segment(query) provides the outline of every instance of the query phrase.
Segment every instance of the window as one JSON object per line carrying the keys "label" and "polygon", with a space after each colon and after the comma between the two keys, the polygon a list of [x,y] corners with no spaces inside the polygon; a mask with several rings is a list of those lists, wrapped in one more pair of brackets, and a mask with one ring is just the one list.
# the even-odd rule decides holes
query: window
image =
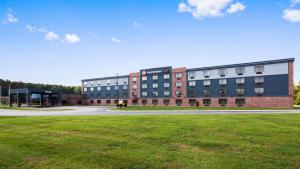
{"label": "window", "polygon": [[94,100],[90,100],[90,104],[94,104]]}
{"label": "window", "polygon": [[264,66],[262,65],[258,65],[254,67],[254,70],[256,74],[262,74],[264,71]]}
{"label": "window", "polygon": [[219,99],[219,104],[222,106],[226,106],[227,102],[227,99]]}
{"label": "window", "polygon": [[227,83],[227,79],[220,79],[219,82],[220,85],[226,85]]}
{"label": "window", "polygon": [[132,77],[132,81],[135,82],[137,81],[137,77]]}
{"label": "window", "polygon": [[219,69],[219,74],[222,78],[223,77],[227,74],[227,69],[223,68],[224,69]]}
{"label": "window", "polygon": [[170,75],[168,74],[164,74],[164,79],[169,79],[170,77]]}
{"label": "window", "polygon": [[147,105],[147,100],[145,99],[143,99],[142,102],[143,105]]}
{"label": "window", "polygon": [[137,89],[137,85],[133,85],[132,87],[133,89]]}
{"label": "window", "polygon": [[142,96],[144,97],[147,97],[147,92],[142,92]]}
{"label": "window", "polygon": [[227,92],[226,88],[220,88],[219,91],[220,96],[222,97],[226,96],[226,90]]}
{"label": "window", "polygon": [[83,84],[85,87],[87,85],[87,81],[84,81]]}
{"label": "window", "polygon": [[176,87],[182,87],[182,82],[176,82]]}
{"label": "window", "polygon": [[182,99],[176,99],[176,104],[177,106],[181,106],[182,104]]}
{"label": "window", "polygon": [[82,89],[85,91],[83,92],[87,92],[87,88]]}
{"label": "window", "polygon": [[195,97],[196,95],[195,89],[189,89],[188,93],[189,97]]}
{"label": "window", "polygon": [[102,82],[101,80],[98,80],[98,84],[99,86],[103,83]]}
{"label": "window", "polygon": [[115,86],[116,85],[118,85],[119,84],[118,79],[114,79]]}
{"label": "window", "polygon": [[236,84],[244,84],[245,82],[245,78],[237,78],[236,80]]}
{"label": "window", "polygon": [[211,85],[211,81],[209,80],[204,80],[203,83],[204,86],[210,86]]}
{"label": "window", "polygon": [[205,78],[209,78],[210,74],[210,71],[206,70],[204,72],[203,70],[203,75]]}
{"label": "window", "polygon": [[111,89],[111,87],[109,86],[107,86],[107,91],[110,91]]}
{"label": "window", "polygon": [[157,80],[158,79],[158,75],[153,75],[152,78],[153,80]]}
{"label": "window", "polygon": [[245,72],[245,68],[243,67],[237,67],[236,70],[236,74],[239,75],[243,75]]}
{"label": "window", "polygon": [[101,100],[97,100],[97,104],[101,104]]}
{"label": "window", "polygon": [[210,106],[211,102],[211,99],[203,99],[203,105],[208,106]]}
{"label": "window", "polygon": [[176,96],[179,97],[183,96],[182,95],[182,91],[178,90],[176,92]]}
{"label": "window", "polygon": [[158,88],[158,84],[157,83],[153,83],[152,87],[154,88]]}
{"label": "window", "polygon": [[189,105],[191,106],[195,106],[196,104],[196,99],[189,99]]}
{"label": "window", "polygon": [[93,92],[94,90],[93,86],[92,88],[91,86],[90,91]]}
{"label": "window", "polygon": [[163,102],[165,106],[168,106],[170,104],[170,100],[168,99],[164,99]]}
{"label": "window", "polygon": [[152,102],[152,103],[155,107],[156,105],[157,107],[158,101],[157,99],[153,99]]}
{"label": "window", "polygon": [[124,85],[127,85],[129,83],[126,81],[124,81]]}
{"label": "window", "polygon": [[97,90],[100,91],[101,91],[101,87],[98,87]]}
{"label": "window", "polygon": [[137,96],[137,93],[136,92],[132,92],[132,96],[135,97]]}
{"label": "window", "polygon": [[94,82],[92,81],[91,80],[90,85],[93,86]]}
{"label": "window", "polygon": [[142,88],[144,89],[147,89],[147,84],[142,84]]}
{"label": "window", "polygon": [[245,89],[243,88],[237,88],[236,90],[236,94],[239,96],[243,96],[245,93]]}
{"label": "window", "polygon": [[189,73],[189,78],[191,79],[195,79],[196,73],[197,72],[192,71],[190,72]]}
{"label": "window", "polygon": [[158,97],[158,92],[156,91],[153,92],[153,97]]}
{"label": "window", "polygon": [[170,94],[170,92],[168,91],[164,91],[164,96],[169,96]]}
{"label": "window", "polygon": [[246,104],[246,103],[245,99],[236,99],[235,101],[236,105],[238,105],[240,107]]}
{"label": "window", "polygon": [[119,90],[119,86],[115,86],[115,90]]}
{"label": "window", "polygon": [[111,104],[111,100],[106,100],[106,104],[109,105]]}
{"label": "window", "polygon": [[176,73],[176,77],[177,79],[181,79],[183,75],[182,73]]}
{"label": "window", "polygon": [[254,82],[257,83],[263,83],[264,81],[264,77],[255,77]]}
{"label": "window", "polygon": [[127,84],[126,86],[125,84],[123,87],[123,90],[127,90],[128,88]]}
{"label": "window", "polygon": [[142,81],[147,81],[147,76],[143,76],[142,79]]}
{"label": "window", "polygon": [[190,81],[189,83],[189,87],[190,85],[191,87],[196,86],[196,81]]}
{"label": "window", "polygon": [[166,88],[170,87],[170,83],[164,83],[164,87]]}
{"label": "window", "polygon": [[108,86],[109,86],[111,82],[109,81],[111,80],[107,80],[106,82]]}
{"label": "window", "polygon": [[209,97],[210,95],[210,90],[209,89],[205,89],[204,88],[203,93],[205,97]]}
{"label": "window", "polygon": [[255,88],[255,91],[256,95],[260,96],[261,95],[264,93],[264,88]]}

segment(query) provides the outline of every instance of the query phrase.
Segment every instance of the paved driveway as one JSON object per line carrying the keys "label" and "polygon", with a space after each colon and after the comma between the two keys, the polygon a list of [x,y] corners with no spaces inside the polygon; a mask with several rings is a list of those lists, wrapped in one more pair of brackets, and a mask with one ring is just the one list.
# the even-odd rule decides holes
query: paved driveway
{"label": "paved driveway", "polygon": [[[300,113],[300,110],[204,110],[182,111],[113,111],[108,107],[85,106],[74,106],[70,107],[66,107],[44,108],[31,111],[32,110],[6,110],[0,109],[0,116],[70,116],[93,115],[151,115],[172,114],[227,114],[263,114],[286,113]],[[57,110],[59,109],[73,109],[71,110]]]}

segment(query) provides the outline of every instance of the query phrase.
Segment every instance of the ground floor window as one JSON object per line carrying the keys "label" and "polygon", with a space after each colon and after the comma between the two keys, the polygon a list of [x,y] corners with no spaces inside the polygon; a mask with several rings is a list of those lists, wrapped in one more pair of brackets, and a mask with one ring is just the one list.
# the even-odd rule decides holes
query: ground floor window
{"label": "ground floor window", "polygon": [[106,100],[106,104],[109,104],[107,105],[111,104],[111,101],[110,100]]}
{"label": "ground floor window", "polygon": [[177,106],[181,106],[182,104],[182,99],[176,99],[176,104]]}
{"label": "ground floor window", "polygon": [[219,104],[222,106],[226,106],[227,102],[227,99],[219,99]]}
{"label": "ground floor window", "polygon": [[203,105],[208,106],[210,106],[211,102],[211,99],[203,99]]}
{"label": "ground floor window", "polygon": [[158,101],[157,99],[153,99],[152,102],[152,103],[155,107],[156,105],[157,107]]}
{"label": "ground floor window", "polygon": [[119,100],[114,100],[114,104],[118,104],[119,102]]}
{"label": "ground floor window", "polygon": [[94,104],[94,100],[90,100],[90,104]]}
{"label": "ground floor window", "polygon": [[196,104],[196,99],[189,99],[189,105],[191,106],[195,106]]}
{"label": "ground floor window", "polygon": [[246,103],[245,99],[241,98],[243,99],[236,99],[235,101],[237,106],[241,107],[246,104]]}
{"label": "ground floor window", "polygon": [[138,99],[136,98],[135,97],[132,101],[133,106],[134,105],[138,104]]}
{"label": "ground floor window", "polygon": [[79,105],[83,104],[82,103],[82,100],[78,100],[77,103]]}
{"label": "ground floor window", "polygon": [[168,99],[164,99],[163,102],[165,106],[168,106],[170,104],[170,100]]}
{"label": "ground floor window", "polygon": [[145,105],[147,105],[147,100],[145,98],[143,101],[142,99],[142,104]]}
{"label": "ground floor window", "polygon": [[97,104],[101,104],[101,100],[97,100]]}

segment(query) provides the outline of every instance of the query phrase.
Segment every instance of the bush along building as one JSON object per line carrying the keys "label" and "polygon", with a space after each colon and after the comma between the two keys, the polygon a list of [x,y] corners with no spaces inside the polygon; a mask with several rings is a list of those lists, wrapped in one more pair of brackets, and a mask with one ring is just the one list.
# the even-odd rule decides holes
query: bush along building
{"label": "bush along building", "polygon": [[292,108],[293,104],[293,68],[294,58],[247,63],[218,66],[196,68],[188,69],[184,67],[180,68],[164,67],[148,69],[143,69],[138,72],[123,76],[117,76],[82,80],[82,87],[83,95],[87,104],[94,105],[111,105],[116,103],[120,100],[126,101],[130,105],[159,106],[173,106],[228,107],[273,107]]}

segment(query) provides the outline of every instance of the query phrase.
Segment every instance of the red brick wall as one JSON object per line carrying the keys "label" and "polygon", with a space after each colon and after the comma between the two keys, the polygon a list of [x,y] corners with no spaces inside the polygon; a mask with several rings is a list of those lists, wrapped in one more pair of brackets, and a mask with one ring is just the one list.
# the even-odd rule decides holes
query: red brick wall
{"label": "red brick wall", "polygon": [[[179,90],[183,91],[182,92],[182,97],[180,97],[177,99],[182,99],[186,98],[186,85],[187,77],[186,68],[184,67],[180,68],[174,68],[172,71],[172,98],[177,98],[176,94],[176,91]],[[182,82],[182,87],[179,89],[176,86],[176,82]],[[177,79],[176,77],[176,73],[182,73],[182,77],[181,79]]]}
{"label": "red brick wall", "polygon": [[[130,73],[129,78],[129,97],[128,104],[132,104],[132,98],[133,100],[132,94],[133,90],[132,86],[133,88],[133,80],[132,82],[133,77],[136,77],[137,79],[136,86],[137,84],[136,94],[137,92],[137,97],[140,97],[140,72],[135,72],[137,73]],[[140,103],[140,100],[139,101]]]}

